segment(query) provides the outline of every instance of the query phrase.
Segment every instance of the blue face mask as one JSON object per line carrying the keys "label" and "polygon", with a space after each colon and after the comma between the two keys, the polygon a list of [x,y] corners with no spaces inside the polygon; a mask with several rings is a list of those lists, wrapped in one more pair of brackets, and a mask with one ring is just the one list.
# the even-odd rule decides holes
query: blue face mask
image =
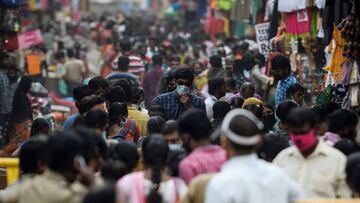
{"label": "blue face mask", "polygon": [[190,93],[191,92],[190,88],[184,85],[177,85],[177,88],[175,90],[176,93],[180,95],[185,95]]}
{"label": "blue face mask", "polygon": [[170,151],[178,151],[183,150],[183,148],[181,144],[169,144],[168,146]]}

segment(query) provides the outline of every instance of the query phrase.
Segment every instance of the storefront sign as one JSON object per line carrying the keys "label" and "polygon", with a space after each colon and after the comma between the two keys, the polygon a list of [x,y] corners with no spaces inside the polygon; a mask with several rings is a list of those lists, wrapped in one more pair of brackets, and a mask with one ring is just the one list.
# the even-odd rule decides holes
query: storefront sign
{"label": "storefront sign", "polygon": [[257,40],[257,45],[258,43],[260,53],[266,56],[267,57],[271,51],[272,49],[270,41],[268,38],[268,32],[270,25],[270,23],[261,23],[263,24],[259,24],[255,25],[256,36]]}
{"label": "storefront sign", "polygon": [[43,42],[43,40],[41,32],[39,29],[36,29],[36,30],[25,32],[19,35],[18,38],[19,45],[19,49],[26,49],[32,46],[42,44]]}

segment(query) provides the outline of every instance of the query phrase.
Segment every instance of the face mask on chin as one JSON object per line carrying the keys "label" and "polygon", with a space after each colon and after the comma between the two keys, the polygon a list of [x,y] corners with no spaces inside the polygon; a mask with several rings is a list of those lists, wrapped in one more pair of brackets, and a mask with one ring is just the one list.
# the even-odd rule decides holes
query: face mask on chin
{"label": "face mask on chin", "polygon": [[310,149],[317,143],[317,139],[316,134],[314,129],[304,134],[298,134],[290,133],[290,138],[293,143],[299,150],[303,155],[305,153]]}

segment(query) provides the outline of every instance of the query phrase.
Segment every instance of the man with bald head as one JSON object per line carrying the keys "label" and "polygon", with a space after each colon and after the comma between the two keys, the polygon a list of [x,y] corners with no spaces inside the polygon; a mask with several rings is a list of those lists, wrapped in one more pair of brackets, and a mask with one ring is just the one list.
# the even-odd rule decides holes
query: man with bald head
{"label": "man with bald head", "polygon": [[259,159],[255,152],[262,138],[260,132],[263,127],[263,123],[249,111],[242,109],[234,109],[228,113],[223,122],[221,128],[222,134],[221,141],[227,153],[229,160],[224,164],[220,173],[214,176],[207,188],[206,192],[205,203],[217,203],[240,202],[255,203],[262,202],[277,203],[296,202],[302,195],[302,191],[300,187],[283,172],[278,167]]}

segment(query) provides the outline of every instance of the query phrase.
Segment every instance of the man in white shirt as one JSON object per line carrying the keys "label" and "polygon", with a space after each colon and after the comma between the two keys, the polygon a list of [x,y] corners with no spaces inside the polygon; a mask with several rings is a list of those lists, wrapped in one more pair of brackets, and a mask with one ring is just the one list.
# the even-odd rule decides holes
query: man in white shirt
{"label": "man in white shirt", "polygon": [[316,121],[316,116],[313,110],[301,108],[298,108],[291,111],[287,120],[289,127],[289,136],[294,145],[284,150],[275,158],[274,163],[282,168],[289,176],[300,184],[305,191],[308,198],[350,198],[351,194],[350,190],[346,184],[345,177],[345,173],[346,157],[338,150],[327,145],[321,140],[317,138],[315,129]]}
{"label": "man in white shirt", "polygon": [[220,173],[214,176],[207,188],[205,198],[205,203],[225,203],[236,202],[257,203],[262,202],[273,203],[284,203],[297,201],[303,194],[301,188],[283,172],[278,167],[259,159],[255,152],[261,140],[260,130],[263,128],[262,122],[257,119],[255,115],[248,111],[243,109],[236,109],[229,112],[225,118],[222,125],[222,143],[226,150],[229,160],[224,164]]}
{"label": "man in white shirt", "polygon": [[225,79],[221,77],[212,77],[214,78],[210,78],[208,82],[208,92],[210,96],[205,100],[206,109],[207,117],[210,119],[208,120],[212,120],[213,116],[213,107],[215,103],[219,101],[219,99],[225,96],[226,92],[226,86]]}

